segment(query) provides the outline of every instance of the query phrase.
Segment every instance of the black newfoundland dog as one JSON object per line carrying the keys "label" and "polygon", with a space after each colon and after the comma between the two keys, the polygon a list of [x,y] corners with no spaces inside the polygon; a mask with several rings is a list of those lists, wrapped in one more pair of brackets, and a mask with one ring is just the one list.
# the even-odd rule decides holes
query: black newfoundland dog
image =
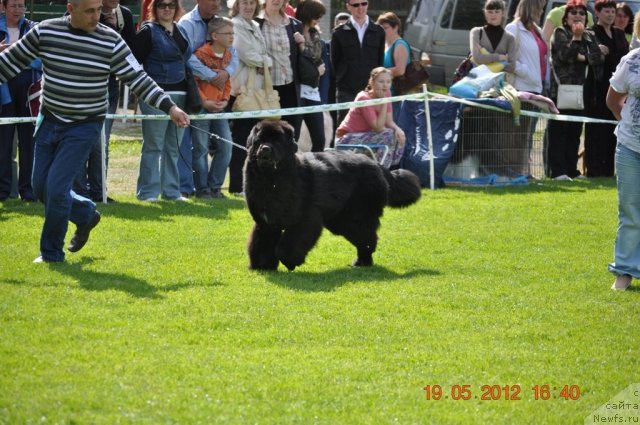
{"label": "black newfoundland dog", "polygon": [[343,236],[357,248],[357,256],[353,266],[373,266],[372,256],[377,244],[377,231],[384,206],[404,207],[414,203],[420,198],[421,190],[418,177],[406,170],[388,171],[365,155],[346,151],[337,151],[317,153],[296,153],[297,147],[293,137],[293,128],[284,121],[262,121],[254,127],[247,141],[248,153],[244,169],[244,189],[249,210],[255,222],[248,244],[248,250],[251,269],[266,270],[276,270],[280,261],[290,270],[304,263],[306,255],[316,243],[324,226],[334,234]]}

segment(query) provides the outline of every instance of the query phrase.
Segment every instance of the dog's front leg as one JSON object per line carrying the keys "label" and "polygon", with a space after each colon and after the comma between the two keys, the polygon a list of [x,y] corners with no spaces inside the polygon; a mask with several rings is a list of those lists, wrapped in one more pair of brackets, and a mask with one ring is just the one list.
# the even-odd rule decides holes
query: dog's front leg
{"label": "dog's front leg", "polygon": [[281,237],[282,231],[272,229],[265,225],[260,225],[255,223],[250,236],[248,246],[248,251],[250,262],[249,268],[255,270],[277,270],[278,264],[278,259],[276,255],[276,247]]}
{"label": "dog's front leg", "polygon": [[276,249],[276,257],[291,271],[305,262],[306,256],[316,243],[320,236],[323,228],[323,224],[321,214],[316,211],[310,211],[303,215],[304,219],[298,224],[286,228]]}

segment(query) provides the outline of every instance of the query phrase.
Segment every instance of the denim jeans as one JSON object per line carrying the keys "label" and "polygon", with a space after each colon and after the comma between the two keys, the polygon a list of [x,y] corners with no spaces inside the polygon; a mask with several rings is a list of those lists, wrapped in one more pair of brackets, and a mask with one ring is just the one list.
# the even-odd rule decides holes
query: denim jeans
{"label": "denim jeans", "polygon": [[629,275],[635,278],[640,278],[640,154],[618,143],[616,150],[615,159],[617,178],[618,200],[618,216],[619,222],[616,236],[614,252],[614,262],[609,265],[609,271],[617,275]]}
{"label": "denim jeans", "polygon": [[[100,138],[96,142],[92,147],[86,166],[82,168],[75,180],[73,188],[76,193],[82,196],[90,198],[94,200],[102,199],[103,186],[102,175],[102,158]],[[117,110],[119,95],[119,80],[110,81],[108,88],[108,114],[114,114]],[[110,134],[113,123],[113,119],[105,119],[104,123],[105,141],[105,174],[108,167],[109,151],[109,142]]]}
{"label": "denim jeans", "polygon": [[[192,195],[194,192],[194,184],[192,164],[192,145],[191,134],[192,128],[186,128],[180,145],[179,154],[180,158],[178,162],[178,166],[180,181],[180,191],[188,195]],[[193,120],[192,125],[196,123]]]}
{"label": "denim jeans", "polygon": [[[232,150],[232,146],[228,141],[232,140],[231,133],[227,119],[216,119],[214,120],[196,120],[192,121],[192,125],[197,128],[191,130],[191,136],[193,147],[193,160],[194,180],[196,192],[204,190],[208,188],[212,190],[219,190],[224,182],[227,169],[230,162]],[[209,134],[207,133],[212,133],[227,141],[215,139],[217,147],[213,153],[210,170],[208,164],[208,146]]]}
{"label": "denim jeans", "polygon": [[[183,137],[184,129],[178,127],[170,120],[143,120],[142,125],[143,140],[136,194],[137,198],[143,200],[151,198],[156,198],[161,195],[168,199],[175,199],[180,197],[180,181],[178,169],[179,153],[179,146]],[[139,102],[142,114],[149,115],[165,115],[163,112],[143,102]],[[184,107],[185,94],[170,93],[171,98],[180,108]]]}
{"label": "denim jeans", "polygon": [[78,226],[86,225],[93,216],[96,206],[91,200],[76,194],[72,189],[73,180],[82,166],[86,163],[91,147],[99,137],[103,126],[102,120],[81,123],[61,124],[45,117],[35,132],[35,150],[32,183],[35,195],[45,206],[45,218],[40,241],[40,254],[45,259],[55,261],[64,261],[63,246],[69,220]]}
{"label": "denim jeans", "polygon": [[[21,199],[34,199],[31,181],[34,147],[33,133],[35,126],[31,123],[0,125],[0,200],[5,199],[11,195],[17,195],[13,189],[17,188]],[[33,70],[29,69],[21,72],[7,83],[12,97],[12,102],[0,106],[0,117],[30,117],[27,101],[27,89],[33,81]],[[17,150],[18,154],[18,163],[17,172],[14,176],[15,157],[14,152],[14,136],[17,130],[18,138]]]}

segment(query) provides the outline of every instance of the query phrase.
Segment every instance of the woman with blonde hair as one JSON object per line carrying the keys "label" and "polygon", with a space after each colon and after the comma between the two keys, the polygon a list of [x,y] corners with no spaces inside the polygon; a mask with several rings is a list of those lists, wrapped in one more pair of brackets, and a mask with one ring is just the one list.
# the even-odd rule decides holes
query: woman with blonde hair
{"label": "woman with blonde hair", "polygon": [[525,91],[537,94],[542,94],[546,77],[548,48],[547,44],[542,35],[542,30],[538,25],[547,0],[521,0],[516,9],[514,21],[508,24],[505,29],[514,36],[516,41],[517,55],[515,67],[515,77],[513,85],[518,91]]}
{"label": "woman with blonde hair", "polygon": [[[238,71],[231,78],[231,91],[230,108],[232,106],[241,89],[247,85],[249,74],[255,71],[254,88],[259,89],[265,87],[263,78],[264,66],[272,67],[272,60],[268,54],[265,40],[258,24],[254,19],[259,15],[261,8],[259,0],[233,0],[228,3],[230,16],[234,25],[234,38],[233,45],[237,52],[239,61]],[[239,196],[243,191],[243,167],[246,156],[246,151],[234,146],[229,167],[229,193]],[[231,133],[234,143],[244,146],[251,130],[259,120],[252,118],[230,120]]]}
{"label": "woman with blonde hair", "polygon": [[486,25],[479,27],[472,28],[470,32],[470,49],[474,62],[478,65],[499,62],[505,62],[504,71],[510,73],[514,73],[515,69],[517,54],[517,47],[515,37],[503,28],[503,24],[505,19],[505,5],[504,0],[487,0],[483,9]]}
{"label": "woman with blonde hair", "polygon": [[[299,107],[299,93],[298,65],[299,45],[305,43],[301,21],[286,15],[284,11],[288,2],[281,0],[265,0],[264,9],[256,20],[259,24],[266,43],[267,51],[273,62],[271,73],[274,89],[278,92],[280,99],[280,107],[285,108]],[[294,127],[296,141],[299,137],[301,124],[301,115],[287,115],[282,118]]]}
{"label": "woman with blonde hair", "polygon": [[[345,118],[337,129],[336,136],[336,144],[384,145],[388,147],[388,153],[382,164],[385,168],[393,168],[398,167],[403,154],[405,142],[405,133],[393,120],[391,103],[384,104],[350,108]],[[392,80],[390,69],[382,67],[376,67],[371,72],[367,87],[357,95],[355,101],[360,101],[383,98],[392,96],[390,91]],[[384,154],[381,149],[377,151],[377,159],[381,161]]]}

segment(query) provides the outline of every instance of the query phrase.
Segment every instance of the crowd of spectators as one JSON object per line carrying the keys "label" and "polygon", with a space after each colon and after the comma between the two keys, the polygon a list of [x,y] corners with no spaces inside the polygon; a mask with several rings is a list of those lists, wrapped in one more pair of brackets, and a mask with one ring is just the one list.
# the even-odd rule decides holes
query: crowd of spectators
{"label": "crowd of spectators", "polygon": [[[368,0],[346,0],[346,12],[337,13],[330,40],[324,41],[318,23],[327,10],[321,0],[301,0],[293,7],[285,0],[227,0],[230,19],[220,16],[221,0],[198,0],[193,10],[185,12],[179,0],[154,0],[149,3],[145,21],[135,32],[131,11],[119,4],[119,0],[104,0],[99,22],[118,32],[148,75],[180,106],[184,107],[188,72],[199,80],[203,101],[202,113],[228,112],[251,74],[255,88],[263,88],[264,69],[268,66],[282,109],[395,95],[393,83],[385,93],[375,88],[379,76],[384,81],[402,75],[411,60],[411,48],[402,37],[402,24],[395,12],[384,12],[375,22],[368,16]],[[628,5],[611,0],[595,0],[595,19],[587,9],[584,0],[569,0],[565,5],[551,10],[539,27],[546,0],[520,0],[513,21],[507,24],[504,0],[487,0],[484,8],[486,25],[470,30],[470,49],[477,64],[501,62],[514,88],[556,100],[558,84],[584,84],[586,110],[561,110],[564,114],[613,119],[605,101],[610,77],[632,41],[633,16]],[[195,120],[187,131],[166,120],[143,120],[143,140],[136,194],[139,200],[153,202],[162,199],[183,201],[192,195],[201,198],[223,198],[222,186],[229,169],[229,193],[242,196],[242,168],[246,152],[241,148],[256,120],[246,118],[233,120]],[[615,126],[550,120],[547,128],[549,177],[565,180],[583,176],[577,167],[578,151],[584,127],[584,166],[587,176],[614,176]],[[298,139],[303,120],[311,137],[311,151],[321,151],[331,144],[379,139],[384,132],[385,142],[394,151],[405,142],[402,130],[394,124],[398,108],[387,119],[386,108],[374,108],[377,112],[369,116],[353,109],[338,111],[332,123],[326,123],[323,112],[283,116],[294,128]],[[13,132],[18,129],[19,195],[26,201],[36,200],[31,185],[34,128],[33,124],[0,125],[0,201],[10,196],[13,183],[12,167],[15,157]],[[28,86],[41,77],[41,66],[38,58],[28,68],[0,87],[2,103],[1,116],[28,116],[24,100]],[[73,183],[75,194],[97,201],[104,197],[100,143],[95,144]],[[24,17],[24,0],[1,0],[5,11],[0,18],[1,50],[37,25]],[[318,67],[318,84],[301,83],[298,62],[305,55]],[[108,114],[116,111],[121,83],[112,72],[107,87]],[[151,115],[164,113],[141,100],[141,113]],[[105,120],[105,164],[112,121]],[[333,125],[335,140],[325,138],[325,127]],[[378,67],[389,69],[389,76],[371,72]],[[533,119],[527,137],[531,137],[537,121]],[[353,121],[357,115],[368,119]]]}

